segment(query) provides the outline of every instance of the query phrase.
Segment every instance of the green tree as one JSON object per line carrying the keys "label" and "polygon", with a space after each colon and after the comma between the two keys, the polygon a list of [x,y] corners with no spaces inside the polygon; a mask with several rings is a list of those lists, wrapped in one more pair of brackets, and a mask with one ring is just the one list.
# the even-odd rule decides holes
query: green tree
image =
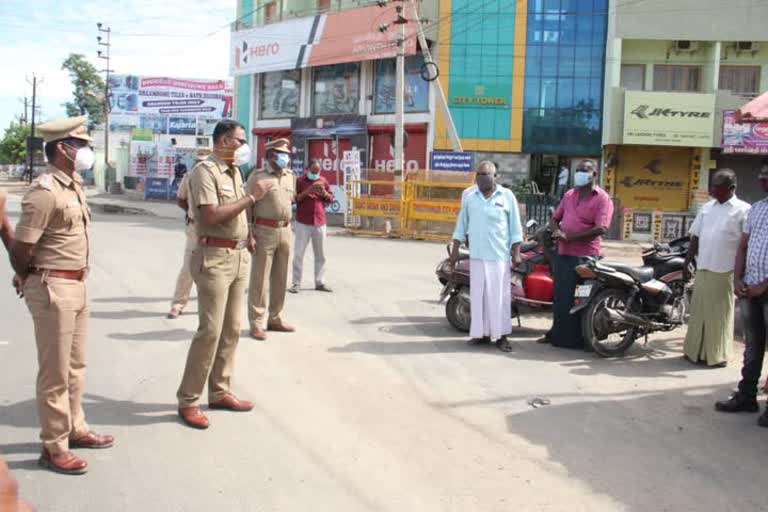
{"label": "green tree", "polygon": [[0,162],[10,164],[20,164],[25,162],[27,154],[26,147],[26,139],[30,134],[30,126],[25,124],[24,125],[11,122],[10,126],[6,129],[3,137],[0,141]]}
{"label": "green tree", "polygon": [[104,121],[104,81],[95,67],[87,61],[84,55],[72,53],[62,64],[62,69],[68,71],[73,85],[73,101],[69,102],[64,105],[69,116],[87,116],[89,130]]}

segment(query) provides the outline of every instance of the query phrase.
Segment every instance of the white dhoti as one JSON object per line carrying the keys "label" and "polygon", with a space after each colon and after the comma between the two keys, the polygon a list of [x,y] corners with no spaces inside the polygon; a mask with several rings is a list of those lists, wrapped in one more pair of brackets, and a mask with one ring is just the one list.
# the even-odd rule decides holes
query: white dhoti
{"label": "white dhoti", "polygon": [[475,259],[470,259],[471,320],[470,333],[471,338],[490,337],[492,341],[498,340],[501,336],[510,334],[512,330],[511,309],[510,261],[499,261]]}

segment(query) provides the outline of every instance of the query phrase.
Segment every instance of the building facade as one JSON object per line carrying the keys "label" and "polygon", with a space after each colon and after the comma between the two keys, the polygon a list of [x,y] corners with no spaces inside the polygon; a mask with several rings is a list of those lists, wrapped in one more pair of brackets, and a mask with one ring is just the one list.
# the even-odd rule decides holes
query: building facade
{"label": "building facade", "polygon": [[[324,175],[340,193],[344,178],[340,163],[346,150],[360,151],[361,166],[367,170],[368,179],[391,179],[394,171],[395,62],[397,26],[392,24],[396,16],[394,3],[383,7],[369,1],[239,0],[238,23],[233,28],[232,49],[232,72],[235,76],[235,110],[237,119],[245,125],[252,138],[258,166],[263,164],[265,143],[280,136],[290,138],[295,152],[293,166],[299,173],[313,159],[320,160]],[[408,23],[405,44],[406,58],[405,125],[406,130],[405,165],[407,170],[426,169],[432,145],[434,101],[428,82],[422,79],[423,56],[419,50],[414,23]],[[425,25],[436,22],[437,0],[419,0],[417,6]],[[410,4],[406,3],[406,17],[411,17]],[[384,23],[391,25],[386,31],[379,30]]]}
{"label": "building facade", "polygon": [[[472,152],[474,165],[484,158],[497,162],[506,182],[527,180],[535,181],[543,192],[553,191],[560,167],[574,168],[583,157],[601,158],[603,76],[608,0],[491,0],[477,3],[467,0],[420,0],[417,5],[429,46],[439,68],[439,79],[464,150]],[[383,173],[394,168],[391,145],[394,120],[395,77],[393,57],[352,59],[337,47],[320,65],[312,65],[318,42],[313,40],[313,57],[297,65],[289,56],[271,55],[279,42],[281,55],[286,45],[308,43],[293,40],[286,34],[299,33],[325,12],[334,15],[344,26],[354,26],[355,15],[376,5],[374,1],[239,0],[237,25],[233,27],[233,59],[243,58],[243,52],[258,52],[252,56],[265,64],[234,66],[236,117],[250,129],[260,162],[265,141],[281,136],[291,136],[300,155],[295,165],[304,166],[310,158],[321,158],[324,168],[335,172],[344,150],[354,147],[364,152],[363,166]],[[406,60],[406,169],[428,169],[432,150],[451,150],[445,120],[427,81],[422,80],[423,58],[415,45]],[[255,32],[244,50],[238,33]],[[337,126],[321,131],[316,128],[319,118]],[[378,6],[377,23],[389,20]],[[268,69],[276,60],[284,69]],[[339,137],[337,132],[356,135]],[[329,23],[320,22],[326,32]]]}
{"label": "building facade", "polygon": [[768,128],[736,125],[731,113],[768,88],[768,42],[759,21],[768,15],[768,5],[726,5],[718,0],[641,0],[629,3],[617,3],[610,12],[606,50],[603,132],[606,189],[618,199],[624,211],[624,236],[639,239],[671,239],[686,233],[699,206],[708,200],[709,175],[717,168],[729,167],[735,170],[741,183],[738,194],[747,201],[759,199],[755,184],[763,153],[768,149]]}

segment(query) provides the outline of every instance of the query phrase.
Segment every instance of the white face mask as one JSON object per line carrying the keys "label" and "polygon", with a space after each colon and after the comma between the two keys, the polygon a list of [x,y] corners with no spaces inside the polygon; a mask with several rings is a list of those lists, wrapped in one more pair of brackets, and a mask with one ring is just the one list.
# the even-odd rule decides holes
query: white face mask
{"label": "white face mask", "polygon": [[583,187],[591,183],[592,179],[592,173],[587,171],[582,171],[580,170],[575,173],[574,178],[574,187]]}
{"label": "white face mask", "polygon": [[82,173],[91,169],[95,162],[95,156],[91,148],[87,147],[83,147],[78,149],[75,157],[74,164],[74,170],[79,173]]}
{"label": "white face mask", "polygon": [[234,153],[234,161],[236,165],[241,166],[251,163],[252,152],[248,144],[242,144]]}

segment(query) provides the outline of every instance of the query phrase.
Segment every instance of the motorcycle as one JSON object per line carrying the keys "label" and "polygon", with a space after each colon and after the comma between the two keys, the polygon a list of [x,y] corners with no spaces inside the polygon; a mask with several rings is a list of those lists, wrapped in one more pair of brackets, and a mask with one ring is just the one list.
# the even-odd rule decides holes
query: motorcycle
{"label": "motorcycle", "polygon": [[[519,326],[521,313],[533,310],[551,310],[553,293],[552,263],[555,248],[548,225],[538,230],[538,224],[532,220],[526,224],[528,232],[535,232],[532,240],[523,243],[520,250],[523,262],[512,270],[510,283],[512,294],[511,318],[517,318]],[[469,249],[465,246],[460,247],[458,261],[452,270],[450,264],[451,243],[447,247],[448,257],[436,267],[436,274],[443,287],[439,299],[441,304],[447,299],[445,310],[446,317],[451,325],[459,331],[468,332],[471,325]]]}
{"label": "motorcycle", "polygon": [[[666,244],[657,244],[643,252],[643,266],[639,267],[618,263],[591,259],[575,269],[581,280],[575,290],[574,304],[570,314],[582,314],[582,332],[585,343],[591,345],[597,354],[603,357],[620,357],[636,340],[644,337],[647,344],[648,335],[654,332],[669,332],[688,322],[691,286],[684,276],[685,264],[690,240],[685,237]],[[695,273],[695,264],[691,264],[691,274]]]}

